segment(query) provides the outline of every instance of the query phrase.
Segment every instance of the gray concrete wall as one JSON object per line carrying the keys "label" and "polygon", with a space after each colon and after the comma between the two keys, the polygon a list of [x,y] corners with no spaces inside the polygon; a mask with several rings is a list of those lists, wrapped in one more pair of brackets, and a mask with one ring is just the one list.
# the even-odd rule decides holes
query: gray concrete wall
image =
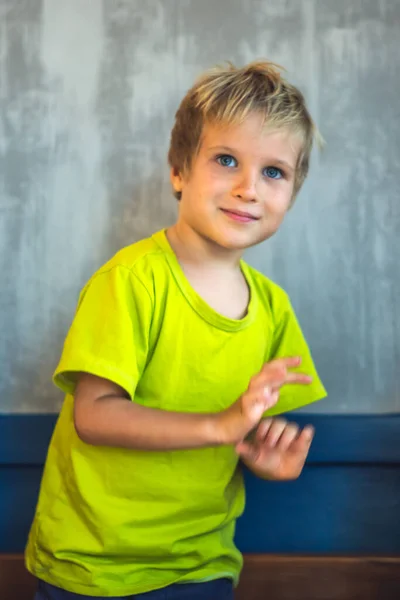
{"label": "gray concrete wall", "polygon": [[322,412],[383,412],[400,410],[400,312],[399,241],[400,219],[400,0],[175,0],[0,0],[0,412],[42,412],[58,410],[62,396],[50,382],[81,286],[94,269],[118,249],[174,221],[177,206],[169,190],[166,151],[174,112],[181,97],[200,71],[227,58],[240,64],[263,56],[285,65],[290,79],[302,88],[327,143],[324,153],[314,156],[311,174],[282,229],[273,240],[248,252],[250,262],[288,289],[331,397],[313,409]]}

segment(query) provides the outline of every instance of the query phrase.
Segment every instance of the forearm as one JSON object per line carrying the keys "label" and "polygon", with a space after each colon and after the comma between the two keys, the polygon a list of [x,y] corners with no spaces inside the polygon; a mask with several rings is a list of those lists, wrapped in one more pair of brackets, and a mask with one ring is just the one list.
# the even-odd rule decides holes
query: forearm
{"label": "forearm", "polygon": [[78,372],[74,398],[74,423],[78,436],[87,444],[128,448],[149,451],[178,450],[239,444],[259,422],[264,412],[276,403],[278,395],[271,391],[273,386],[279,385],[280,380],[274,369],[270,365],[269,370],[263,370],[252,379],[247,391],[223,411],[215,413],[189,413],[166,411],[140,405],[133,400],[126,389],[111,381],[86,372]]}
{"label": "forearm", "polygon": [[88,444],[109,446],[151,451],[190,449],[220,445],[218,422],[218,414],[201,414],[170,412],[146,407],[121,397],[112,396],[97,399],[92,402],[75,407],[75,427],[80,438]]}

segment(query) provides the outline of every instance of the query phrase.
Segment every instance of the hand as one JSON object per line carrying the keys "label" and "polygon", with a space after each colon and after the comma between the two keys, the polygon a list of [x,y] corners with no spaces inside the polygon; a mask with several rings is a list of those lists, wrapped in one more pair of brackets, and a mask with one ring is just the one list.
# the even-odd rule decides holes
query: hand
{"label": "hand", "polygon": [[246,392],[229,408],[216,415],[217,421],[218,436],[221,444],[237,444],[243,441],[249,433],[260,421],[264,412],[277,403],[279,396],[279,389],[286,384],[308,384],[312,381],[311,377],[301,373],[288,371],[292,368],[297,367],[302,363],[300,357],[278,358],[265,364],[259,373],[253,376]]}
{"label": "hand", "polygon": [[238,453],[242,460],[252,472],[263,479],[284,480],[296,479],[300,475],[309,451],[314,434],[313,426],[306,426],[301,432],[297,425],[280,418],[263,420],[255,433],[253,440],[241,442],[235,446]]}

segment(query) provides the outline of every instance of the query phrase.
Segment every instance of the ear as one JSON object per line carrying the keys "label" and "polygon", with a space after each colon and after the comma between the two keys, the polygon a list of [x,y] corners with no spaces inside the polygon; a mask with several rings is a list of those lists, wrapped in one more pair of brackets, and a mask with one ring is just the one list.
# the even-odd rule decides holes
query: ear
{"label": "ear", "polygon": [[181,174],[177,167],[172,167],[170,171],[170,180],[173,188],[175,192],[180,193],[182,192],[183,184],[183,179]]}

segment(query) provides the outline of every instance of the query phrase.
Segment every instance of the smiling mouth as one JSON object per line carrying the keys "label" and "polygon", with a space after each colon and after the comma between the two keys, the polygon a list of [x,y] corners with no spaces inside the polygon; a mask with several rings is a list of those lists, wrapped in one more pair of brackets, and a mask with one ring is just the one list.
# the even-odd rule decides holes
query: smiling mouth
{"label": "smiling mouth", "polygon": [[231,210],[225,209],[220,209],[222,212],[232,219],[239,222],[254,222],[259,220],[259,217],[257,217],[248,213],[240,211]]}

